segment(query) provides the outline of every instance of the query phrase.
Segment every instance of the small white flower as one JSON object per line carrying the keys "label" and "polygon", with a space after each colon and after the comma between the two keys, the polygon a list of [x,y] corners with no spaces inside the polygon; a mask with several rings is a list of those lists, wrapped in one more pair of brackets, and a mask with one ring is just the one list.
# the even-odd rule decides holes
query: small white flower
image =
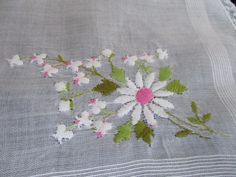
{"label": "small white flower", "polygon": [[169,58],[168,57],[168,55],[167,50],[163,50],[160,48],[158,49],[156,50],[158,51],[156,51],[159,59],[162,60]]}
{"label": "small white flower", "polygon": [[158,124],[153,114],[159,115],[158,116],[163,118],[167,118],[170,116],[166,113],[165,109],[173,109],[174,105],[164,98],[165,98],[174,94],[173,92],[167,91],[164,89],[168,82],[164,81],[155,82],[155,73],[148,74],[144,81],[140,72],[137,72],[135,79],[135,84],[127,78],[127,87],[122,88],[118,88],[117,91],[122,95],[118,97],[114,100],[114,103],[123,105],[117,112],[118,117],[122,117],[130,112],[131,112],[132,124],[135,125],[140,120],[143,112],[144,117],[148,124],[154,126]]}
{"label": "small white flower", "polygon": [[67,87],[65,82],[61,81],[62,82],[57,82],[55,85],[55,87],[56,91],[60,92],[65,91],[67,91]]}
{"label": "small white flower", "polygon": [[75,121],[74,122],[78,127],[79,128],[83,128],[87,129],[91,128],[92,122],[89,118],[89,113],[86,111],[82,112],[82,113],[80,117],[77,116]]}
{"label": "small white flower", "polygon": [[113,54],[113,51],[109,49],[105,49],[102,51],[102,55],[108,58]]}
{"label": "small white flower", "polygon": [[97,138],[101,138],[104,137],[104,136],[107,132],[108,131],[112,129],[112,124],[107,122],[105,122],[101,120],[98,120],[94,122],[94,127],[96,130],[95,129],[96,135]]}
{"label": "small white flower", "polygon": [[85,74],[82,72],[78,72],[76,77],[73,78],[73,83],[80,86],[82,83],[87,84],[89,83],[89,80],[86,76],[85,78]]}
{"label": "small white flower", "polygon": [[139,57],[141,60],[144,60],[149,63],[153,63],[154,61],[154,57],[156,56],[152,55],[148,55],[146,52],[143,56]]}
{"label": "small white flower", "polygon": [[89,100],[89,104],[88,105],[92,107],[91,110],[92,113],[95,114],[99,114],[102,108],[103,110],[106,106],[106,102],[104,101],[98,101],[100,100],[93,98],[95,99],[91,99]]}
{"label": "small white flower", "polygon": [[74,72],[78,72],[79,70],[79,66],[83,65],[82,64],[82,62],[80,61],[74,61],[70,60],[72,61],[68,62],[67,67],[65,68],[70,69]]}
{"label": "small white flower", "polygon": [[7,59],[8,63],[9,61],[10,67],[19,66],[23,65],[23,61],[21,60],[20,59],[19,55],[14,55],[12,59]]}
{"label": "small white flower", "polygon": [[58,144],[62,144],[63,139],[64,140],[68,140],[72,138],[73,136],[73,132],[71,131],[66,131],[66,126],[62,124],[61,124],[57,126],[57,130],[55,134],[51,135],[60,143]]}
{"label": "small white flower", "polygon": [[92,57],[89,59],[87,59],[87,63],[85,63],[85,67],[89,68],[96,67],[94,68],[101,67],[100,57],[96,58],[97,57]]}
{"label": "small white flower", "polygon": [[59,111],[62,112],[66,112],[71,110],[71,106],[70,108],[71,102],[69,100],[65,101],[66,100],[61,100],[59,103]]}
{"label": "small white flower", "polygon": [[136,61],[138,60],[138,57],[136,56],[126,56],[122,58],[122,59],[125,65],[126,64],[127,64],[131,66],[134,66]]}
{"label": "small white flower", "polygon": [[52,77],[52,74],[54,74],[58,73],[58,69],[53,67],[49,64],[44,64],[42,74],[43,72],[43,75],[45,78],[50,77]]}
{"label": "small white flower", "polygon": [[44,60],[47,56],[47,54],[38,54],[40,55],[34,54],[31,59],[31,63],[36,62],[37,62],[38,65],[42,65],[44,62],[43,58]]}

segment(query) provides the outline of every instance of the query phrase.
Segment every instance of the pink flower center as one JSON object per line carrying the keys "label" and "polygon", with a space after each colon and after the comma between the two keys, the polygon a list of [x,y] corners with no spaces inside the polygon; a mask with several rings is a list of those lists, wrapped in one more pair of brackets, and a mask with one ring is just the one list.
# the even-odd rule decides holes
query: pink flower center
{"label": "pink flower center", "polygon": [[95,105],[97,101],[97,99],[93,98],[94,99],[90,99],[89,102],[90,105]]}
{"label": "pink flower center", "polygon": [[101,138],[105,136],[104,135],[103,133],[99,131],[100,132],[96,132],[96,136],[97,138]]}
{"label": "pink flower center", "polygon": [[147,88],[143,88],[141,89],[137,92],[136,97],[137,102],[138,102],[143,105],[144,105],[151,102],[154,97],[154,95],[151,89]]}

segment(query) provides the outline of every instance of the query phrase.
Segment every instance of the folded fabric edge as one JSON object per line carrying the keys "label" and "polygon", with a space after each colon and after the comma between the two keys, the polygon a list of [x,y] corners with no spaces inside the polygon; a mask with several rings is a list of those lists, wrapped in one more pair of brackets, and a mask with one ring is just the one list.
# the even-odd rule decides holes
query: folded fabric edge
{"label": "folded fabric edge", "polygon": [[236,6],[229,0],[220,0],[220,1],[223,6],[224,10],[225,10],[228,17],[235,29],[236,29]]}

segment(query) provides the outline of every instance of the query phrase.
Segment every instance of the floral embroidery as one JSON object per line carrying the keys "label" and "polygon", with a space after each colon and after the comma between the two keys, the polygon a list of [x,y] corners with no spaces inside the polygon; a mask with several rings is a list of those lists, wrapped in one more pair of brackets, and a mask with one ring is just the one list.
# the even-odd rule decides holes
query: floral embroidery
{"label": "floral embroidery", "polygon": [[[71,139],[76,131],[82,129],[91,130],[95,133],[95,137],[100,138],[104,137],[114,126],[111,122],[113,118],[122,117],[125,122],[117,127],[117,131],[114,137],[114,142],[119,143],[127,141],[135,134],[136,138],[142,140],[146,143],[151,146],[152,140],[155,134],[154,128],[161,126],[158,120],[162,119],[170,122],[180,129],[175,135],[178,139],[192,135],[202,138],[208,139],[213,135],[222,135],[206,125],[212,118],[211,113],[200,114],[199,108],[195,102],[191,102],[191,108],[194,116],[185,116],[188,118],[180,118],[180,113],[176,113],[174,105],[167,99],[171,96],[182,95],[188,88],[182,84],[180,80],[172,80],[173,72],[170,66],[159,67],[159,73],[155,68],[155,73],[152,66],[154,62],[163,60],[168,58],[167,50],[159,48],[153,53],[145,53],[141,56],[131,55],[132,56],[125,55],[121,58],[125,66],[133,67],[136,71],[134,75],[127,77],[125,67],[117,66],[114,62],[116,55],[111,49],[104,49],[99,56],[90,58],[83,61],[77,60],[78,61],[67,60],[61,55],[51,58],[45,54],[34,54],[33,57],[21,57],[16,54],[13,58],[8,60],[11,67],[23,65],[23,63],[32,63],[36,62],[43,69],[42,73],[44,77],[52,77],[62,69],[67,69],[72,71],[72,76],[71,80],[65,81],[59,81],[55,83],[55,90],[60,93],[58,109],[61,112],[69,112],[69,115],[76,113],[78,116],[72,116],[71,124],[66,126],[62,124],[58,125],[56,132],[53,136],[60,144],[67,140]],[[83,101],[86,107],[85,111],[80,109],[76,110],[74,104],[84,96],[88,96]],[[105,62],[110,66],[110,74],[104,75],[99,70]],[[91,88],[77,87],[83,84],[87,84],[95,78],[99,83]],[[113,93],[120,94],[109,102],[98,99],[97,95],[110,98]],[[113,106],[112,110],[109,105]],[[79,115],[76,111],[80,111]]]}

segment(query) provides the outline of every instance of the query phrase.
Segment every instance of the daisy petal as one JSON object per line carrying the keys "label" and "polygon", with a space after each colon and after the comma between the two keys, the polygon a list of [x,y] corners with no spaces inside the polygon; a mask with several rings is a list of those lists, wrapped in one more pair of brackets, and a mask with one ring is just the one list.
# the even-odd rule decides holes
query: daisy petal
{"label": "daisy petal", "polygon": [[137,72],[135,80],[136,85],[140,88],[144,87],[143,86],[143,83],[142,76],[140,72]]}
{"label": "daisy petal", "polygon": [[174,107],[174,105],[168,101],[160,98],[155,98],[154,101],[156,103],[162,107],[167,108],[173,109]]}
{"label": "daisy petal", "polygon": [[150,88],[155,79],[155,72],[154,72],[150,74],[149,74],[145,80],[145,86],[146,88]]}
{"label": "daisy petal", "polygon": [[126,77],[127,85],[128,87],[132,89],[137,90],[137,88],[135,84],[130,80],[127,78]]}
{"label": "daisy petal", "polygon": [[122,117],[130,112],[136,104],[136,102],[134,101],[132,102],[131,102],[127,104],[122,107],[121,106],[121,110],[120,108],[117,113],[118,117]]}
{"label": "daisy petal", "polygon": [[120,94],[129,95],[135,95],[136,93],[136,91],[132,89],[128,88],[118,88],[117,90]]}
{"label": "daisy petal", "polygon": [[152,90],[154,92],[166,86],[167,85],[167,81],[160,81],[158,82],[154,84],[153,83]]}
{"label": "daisy petal", "polygon": [[156,125],[157,123],[156,119],[155,119],[153,114],[147,106],[144,106],[143,113],[144,111],[144,115],[146,119],[148,124],[152,125]]}
{"label": "daisy petal", "polygon": [[132,118],[132,123],[133,125],[137,124],[138,120],[139,121],[141,117],[142,107],[140,104],[137,104],[134,109],[133,113],[131,114]]}
{"label": "daisy petal", "polygon": [[149,105],[152,111],[159,116],[163,118],[168,118],[169,116],[164,110],[163,108],[159,106],[152,103],[152,104]]}
{"label": "daisy petal", "polygon": [[114,103],[120,104],[124,104],[131,101],[135,100],[135,98],[136,97],[132,96],[123,95],[118,97],[114,100]]}
{"label": "daisy petal", "polygon": [[174,94],[173,92],[160,90],[154,93],[156,94],[153,94],[157,97],[165,97],[170,96]]}

